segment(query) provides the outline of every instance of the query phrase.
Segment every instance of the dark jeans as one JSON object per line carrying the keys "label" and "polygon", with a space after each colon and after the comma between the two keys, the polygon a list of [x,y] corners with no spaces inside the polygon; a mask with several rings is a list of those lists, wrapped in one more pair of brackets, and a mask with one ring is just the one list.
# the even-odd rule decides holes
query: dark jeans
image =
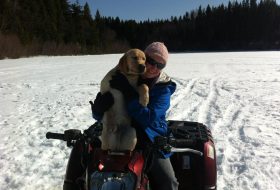
{"label": "dark jeans", "polygon": [[179,183],[178,182],[176,177],[172,166],[169,158],[165,159],[166,158],[162,158],[162,156],[158,154],[155,154],[153,159],[153,163],[152,164],[149,173],[148,171],[148,176],[152,190],[178,190]]}

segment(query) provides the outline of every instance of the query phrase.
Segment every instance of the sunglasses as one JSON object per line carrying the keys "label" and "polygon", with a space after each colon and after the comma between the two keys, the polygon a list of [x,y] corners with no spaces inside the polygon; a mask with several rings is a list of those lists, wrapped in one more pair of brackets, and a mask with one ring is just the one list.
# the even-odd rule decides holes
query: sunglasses
{"label": "sunglasses", "polygon": [[155,66],[159,69],[161,70],[162,69],[167,65],[158,62],[149,57],[147,57],[146,60],[147,63],[153,66]]}

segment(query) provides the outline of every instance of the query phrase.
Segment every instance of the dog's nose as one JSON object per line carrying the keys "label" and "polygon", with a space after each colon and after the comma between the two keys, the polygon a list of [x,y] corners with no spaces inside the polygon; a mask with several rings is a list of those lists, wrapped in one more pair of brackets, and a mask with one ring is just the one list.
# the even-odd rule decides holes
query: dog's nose
{"label": "dog's nose", "polygon": [[145,72],[146,67],[144,66],[146,65],[139,65],[138,68],[140,72]]}

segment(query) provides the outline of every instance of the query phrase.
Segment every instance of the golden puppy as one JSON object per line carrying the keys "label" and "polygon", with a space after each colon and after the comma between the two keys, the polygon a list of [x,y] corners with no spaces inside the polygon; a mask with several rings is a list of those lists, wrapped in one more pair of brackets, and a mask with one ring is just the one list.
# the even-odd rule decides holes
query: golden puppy
{"label": "golden puppy", "polygon": [[102,94],[110,90],[114,98],[114,103],[112,107],[107,111],[104,114],[102,122],[103,124],[103,129],[101,137],[102,141],[102,150],[111,150],[115,151],[130,150],[132,151],[135,147],[137,141],[136,137],[136,133],[135,129],[131,125],[131,118],[128,116],[125,105],[124,98],[121,92],[115,89],[111,88],[109,82],[116,73],[119,70],[128,80],[131,85],[138,91],[139,95],[139,101],[143,106],[147,106],[149,99],[148,91],[149,91],[148,87],[144,84],[140,86],[137,86],[138,79],[140,75],[144,73],[146,69],[145,64],[146,59],[144,52],[138,49],[131,49],[122,56],[117,66],[107,73],[101,82],[101,87],[100,91]]}

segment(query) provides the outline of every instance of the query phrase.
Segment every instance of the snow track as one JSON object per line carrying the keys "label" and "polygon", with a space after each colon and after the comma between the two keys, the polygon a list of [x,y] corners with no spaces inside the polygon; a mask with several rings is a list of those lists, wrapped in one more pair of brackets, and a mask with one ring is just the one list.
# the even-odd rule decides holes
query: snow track
{"label": "snow track", "polygon": [[[203,122],[212,130],[216,146],[218,173],[218,190],[278,190],[280,186],[280,147],[279,143],[280,135],[279,129],[280,125],[280,52],[237,52],[235,53],[205,53],[171,54],[169,63],[171,67],[167,66],[166,71],[177,84],[177,89],[172,97],[170,108],[167,115],[168,119],[174,119]],[[62,141],[44,139],[46,131],[61,132],[67,129],[74,128],[85,129],[93,123],[90,108],[88,101],[93,99],[98,92],[101,79],[108,71],[116,65],[121,55],[112,55],[57,57],[39,57],[0,61],[0,172],[0,189],[29,189],[51,190],[61,189],[67,161],[70,151]]]}

